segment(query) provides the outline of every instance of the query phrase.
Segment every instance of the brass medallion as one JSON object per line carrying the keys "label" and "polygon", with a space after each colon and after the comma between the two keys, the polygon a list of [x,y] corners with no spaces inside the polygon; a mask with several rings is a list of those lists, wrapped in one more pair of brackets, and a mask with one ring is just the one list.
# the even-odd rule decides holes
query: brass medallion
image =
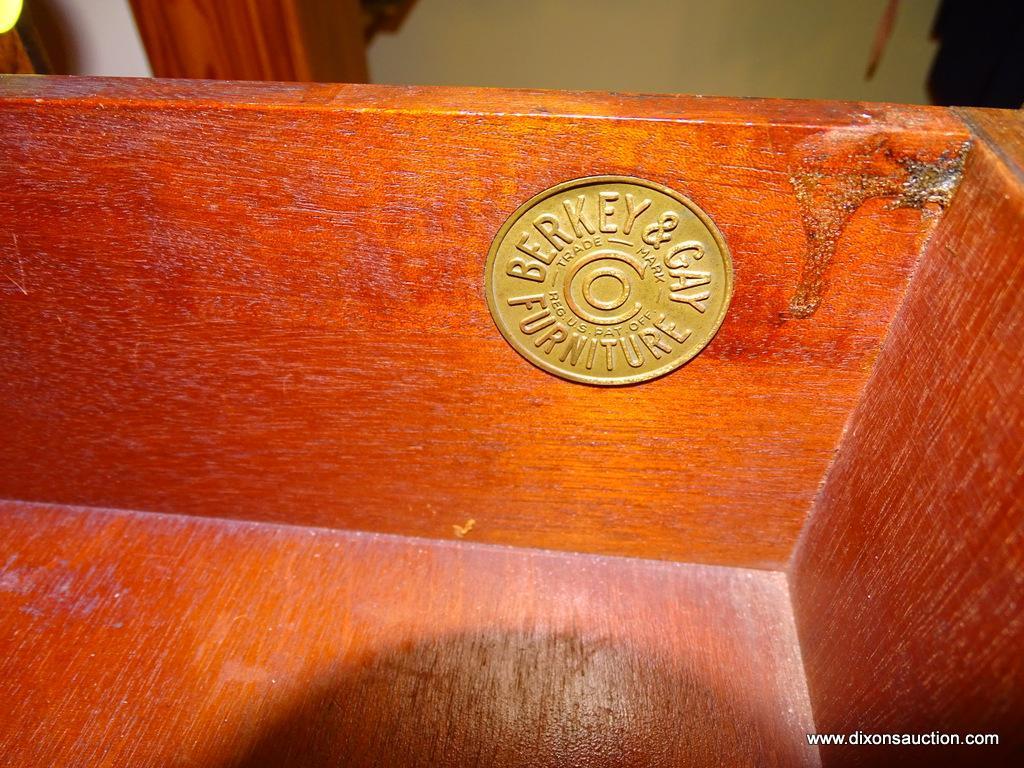
{"label": "brass medallion", "polygon": [[710,342],[721,325],[732,297],[732,262],[722,235],[703,211],[685,197],[662,185],[632,177],[599,176],[577,179],[554,186],[526,202],[500,228],[489,250],[485,274],[485,294],[491,314],[503,337],[530,362],[548,372],[573,381],[599,385],[631,385],[661,376],[688,362]]}

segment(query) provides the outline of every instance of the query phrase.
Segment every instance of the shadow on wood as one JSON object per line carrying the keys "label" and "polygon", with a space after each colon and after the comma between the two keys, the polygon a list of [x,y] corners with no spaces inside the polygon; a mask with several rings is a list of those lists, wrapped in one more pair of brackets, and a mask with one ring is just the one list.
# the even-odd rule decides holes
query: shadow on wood
{"label": "shadow on wood", "polygon": [[363,766],[484,766],[579,767],[712,765],[727,757],[730,765],[784,766],[814,764],[812,752],[798,755],[795,742],[774,732],[774,718],[745,707],[736,692],[720,692],[694,668],[680,669],[678,659],[661,658],[613,640],[566,633],[484,632],[407,643],[361,659],[314,692],[295,691],[295,704],[260,734],[240,761],[227,763],[224,768]]}

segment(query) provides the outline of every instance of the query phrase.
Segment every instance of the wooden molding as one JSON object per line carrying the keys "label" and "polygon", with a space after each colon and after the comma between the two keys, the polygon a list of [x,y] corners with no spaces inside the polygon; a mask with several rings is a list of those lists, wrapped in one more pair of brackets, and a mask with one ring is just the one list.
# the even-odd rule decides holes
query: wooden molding
{"label": "wooden molding", "polygon": [[343,82],[365,82],[367,78],[363,19],[358,0],[262,0],[258,2],[243,0],[131,0],[131,5],[155,76],[167,78]]}
{"label": "wooden molding", "polygon": [[35,70],[16,29],[0,34],[0,74],[32,74]]}

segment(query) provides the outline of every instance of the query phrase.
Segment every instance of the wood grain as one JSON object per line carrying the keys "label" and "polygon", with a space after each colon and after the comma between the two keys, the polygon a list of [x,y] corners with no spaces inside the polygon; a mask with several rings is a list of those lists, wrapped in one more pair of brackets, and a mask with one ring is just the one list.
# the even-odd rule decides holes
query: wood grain
{"label": "wood grain", "polygon": [[988,144],[990,150],[996,154],[1004,164],[1010,167],[1024,167],[1024,114],[1019,110],[1008,110],[969,108],[953,110],[972,130],[980,139]]}
{"label": "wood grain", "polygon": [[5,33],[0,34],[0,74],[31,74],[35,71],[17,30],[13,29]]}
{"label": "wood grain", "polygon": [[2,502],[5,534],[0,541],[0,689],[6,708],[0,723],[0,762],[25,768],[67,766],[236,766],[558,766],[817,766],[817,753],[803,738],[811,723],[783,574],[542,552],[262,524]]}
{"label": "wood grain", "polygon": [[[6,78],[0,81],[0,412],[7,438],[0,443],[0,495],[12,498],[253,519],[440,537],[474,518],[470,540],[760,567],[784,565],[946,194],[955,186],[967,130],[945,111],[868,105],[445,89]],[[721,332],[696,360],[664,379],[620,390],[597,389],[558,380],[523,361],[496,332],[481,294],[485,254],[497,228],[524,200],[556,182],[592,174],[636,175],[670,186],[700,204],[723,232],[735,262],[735,294]]]}
{"label": "wood grain", "polygon": [[998,154],[984,141],[973,150],[961,189],[931,242],[819,496],[790,574],[795,611],[818,730],[838,732],[1000,734],[1000,747],[939,748],[823,747],[825,766],[1018,765],[1024,748],[1024,479],[1024,265],[1024,173],[1004,159],[1022,156],[1018,118],[1008,114],[1004,124],[989,126],[1006,140]]}
{"label": "wood grain", "polygon": [[155,77],[171,78],[349,82],[367,82],[367,69],[364,40],[364,25],[359,0],[144,0],[131,0],[131,6]]}

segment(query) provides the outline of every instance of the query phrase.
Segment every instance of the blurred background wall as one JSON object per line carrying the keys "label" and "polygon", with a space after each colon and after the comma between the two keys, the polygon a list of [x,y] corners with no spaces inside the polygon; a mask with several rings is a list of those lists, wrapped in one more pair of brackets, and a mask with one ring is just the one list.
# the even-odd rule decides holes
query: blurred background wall
{"label": "blurred background wall", "polygon": [[[927,103],[926,78],[936,48],[930,34],[939,0],[903,0],[874,78],[865,77],[875,35],[888,7],[886,0],[536,0],[416,0],[396,30],[375,33],[365,50],[371,83],[467,85],[694,93],[721,95],[846,99]],[[54,71],[76,74],[144,76],[152,73],[127,0],[27,0],[50,27],[43,36],[63,36],[65,62],[54,61]]]}
{"label": "blurred background wall", "polygon": [[476,2],[453,0],[418,0],[396,34],[378,36],[369,49],[370,74],[375,83],[479,85],[713,94],[718,95],[874,100],[926,103],[925,79],[936,49],[929,34],[939,0],[903,0],[881,62],[871,82],[864,79],[875,34],[889,2],[885,0],[592,0],[571,3],[558,0],[495,0]]}
{"label": "blurred background wall", "polygon": [[121,76],[151,76],[151,69],[129,5],[128,0],[25,0],[26,7],[46,45],[46,52],[55,73]]}

